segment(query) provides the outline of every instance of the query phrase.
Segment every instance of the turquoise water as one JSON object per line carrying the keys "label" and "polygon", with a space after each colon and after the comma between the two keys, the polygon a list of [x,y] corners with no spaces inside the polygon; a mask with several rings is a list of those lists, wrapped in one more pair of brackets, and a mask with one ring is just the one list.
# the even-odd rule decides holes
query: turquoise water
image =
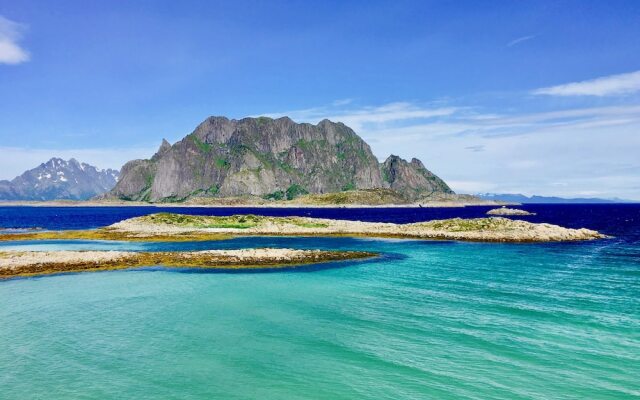
{"label": "turquoise water", "polygon": [[640,253],[636,242],[615,239],[586,243],[524,245],[330,238],[243,238],[219,242],[164,244],[88,242],[5,243],[0,249],[125,249],[140,250],[260,247],[277,247],[366,249],[381,252],[383,257],[372,261],[329,264],[321,268],[273,273],[191,273],[158,269],[61,275],[0,282],[0,399],[211,399],[431,399],[624,399],[640,397]]}

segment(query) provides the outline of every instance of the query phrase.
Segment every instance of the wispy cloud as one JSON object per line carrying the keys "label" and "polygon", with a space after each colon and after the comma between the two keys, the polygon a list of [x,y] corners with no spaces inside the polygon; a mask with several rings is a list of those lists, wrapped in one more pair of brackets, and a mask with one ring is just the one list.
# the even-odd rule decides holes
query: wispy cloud
{"label": "wispy cloud", "polygon": [[30,60],[30,54],[18,44],[22,37],[25,29],[25,26],[10,20],[0,15],[0,64],[18,64],[26,62]]}
{"label": "wispy cloud", "polygon": [[353,102],[353,99],[349,98],[344,98],[346,99],[339,99],[332,102],[332,105],[335,106],[342,106],[347,105]]}
{"label": "wispy cloud", "polygon": [[640,70],[634,72],[607,76],[594,79],[570,83],[533,90],[533,94],[540,95],[563,96],[609,96],[630,94],[640,91]]}
{"label": "wispy cloud", "polygon": [[523,36],[510,41],[506,45],[506,47],[511,47],[522,43],[529,40],[533,39],[537,37],[537,35],[529,35],[527,36]]}
{"label": "wispy cloud", "polygon": [[406,102],[395,102],[376,106],[366,106],[345,108],[332,105],[285,112],[265,114],[273,118],[287,116],[298,122],[316,123],[324,119],[341,122],[354,129],[357,133],[369,137],[384,135],[392,135],[396,137],[408,136],[412,137],[417,136],[434,138],[449,136],[472,137],[482,137],[486,138],[525,135],[534,133],[540,129],[569,128],[577,129],[600,128],[640,123],[640,105],[627,105],[573,108],[563,110],[510,114],[482,113],[471,107],[437,107]]}
{"label": "wispy cloud", "polygon": [[334,102],[329,106],[324,106],[306,109],[266,114],[266,116],[274,117],[288,116],[294,120],[301,122],[309,122],[316,123],[323,119],[342,122],[357,131],[362,131],[400,122],[405,123],[412,120],[421,120],[452,115],[459,109],[452,107],[436,107],[419,105],[408,102],[398,102],[390,103],[379,106],[369,106],[357,107],[351,106],[351,102],[347,103],[348,108]]}
{"label": "wispy cloud", "polygon": [[472,146],[468,146],[464,148],[468,150],[469,150],[473,152],[481,152],[485,150],[485,145],[474,145]]}

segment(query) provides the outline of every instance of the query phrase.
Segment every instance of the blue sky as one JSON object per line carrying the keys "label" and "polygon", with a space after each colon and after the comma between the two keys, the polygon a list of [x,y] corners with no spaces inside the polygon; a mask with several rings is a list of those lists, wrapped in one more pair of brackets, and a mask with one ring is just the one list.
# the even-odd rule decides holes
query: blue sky
{"label": "blue sky", "polygon": [[408,158],[416,156],[460,192],[518,192],[530,194],[640,198],[640,35],[640,1],[515,1],[318,2],[106,1],[0,1],[0,179],[7,179],[53,156],[74,157],[99,166],[119,168],[127,159],[150,157],[163,137],[173,142],[183,137],[208,115],[223,115],[233,118],[261,115],[288,115],[298,121],[316,122],[325,117],[347,123],[369,142],[380,159],[392,153]]}

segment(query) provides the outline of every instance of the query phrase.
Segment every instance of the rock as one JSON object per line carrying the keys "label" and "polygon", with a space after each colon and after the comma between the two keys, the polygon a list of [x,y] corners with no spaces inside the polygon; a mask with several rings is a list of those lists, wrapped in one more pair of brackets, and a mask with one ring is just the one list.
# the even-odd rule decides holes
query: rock
{"label": "rock", "polygon": [[410,201],[428,201],[429,197],[438,194],[452,194],[454,193],[444,181],[426,169],[420,160],[414,158],[409,162],[395,155],[390,155],[381,166],[382,175],[384,180],[388,187],[396,191]]}
{"label": "rock", "polygon": [[160,148],[152,158],[152,160],[156,160],[166,153],[167,151],[171,149],[171,145],[167,140],[163,138]]}
{"label": "rock", "polygon": [[504,207],[500,207],[502,208],[498,208],[490,210],[486,213],[487,215],[500,216],[528,216],[535,215],[537,214],[533,213],[523,210]]}

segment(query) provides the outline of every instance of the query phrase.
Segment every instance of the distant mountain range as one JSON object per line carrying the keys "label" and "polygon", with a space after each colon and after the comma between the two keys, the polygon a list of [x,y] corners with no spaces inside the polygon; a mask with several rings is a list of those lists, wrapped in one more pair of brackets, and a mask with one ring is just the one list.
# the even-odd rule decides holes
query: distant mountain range
{"label": "distant mountain range", "polygon": [[18,200],[41,201],[65,199],[70,200],[85,200],[106,192],[112,189],[116,184],[119,174],[117,170],[108,169],[106,170],[100,169],[85,163],[81,163],[74,159],[66,161],[59,158],[52,158],[47,162],[25,172],[11,181],[5,180],[0,181],[0,200]]}
{"label": "distant mountain range", "polygon": [[236,120],[223,117],[209,117],[190,134],[171,146],[165,139],[157,152],[150,159],[130,161],[122,167],[120,178],[115,188],[103,198],[157,202],[180,202],[197,198],[251,198],[263,200],[291,200],[301,195],[332,193],[382,188],[395,192],[405,202],[425,201],[439,195],[454,196],[453,192],[444,181],[432,173],[416,158],[408,161],[392,155],[383,164],[374,156],[368,144],[346,125],[325,120],[317,124],[297,123],[286,117],[275,119],[264,117]]}
{"label": "distant mountain range", "polygon": [[584,198],[566,198],[542,196],[526,196],[522,194],[507,194],[485,193],[476,194],[476,196],[482,199],[513,203],[532,204],[552,204],[556,203],[561,204],[578,204],[615,203],[634,203],[635,201],[619,199]]}

